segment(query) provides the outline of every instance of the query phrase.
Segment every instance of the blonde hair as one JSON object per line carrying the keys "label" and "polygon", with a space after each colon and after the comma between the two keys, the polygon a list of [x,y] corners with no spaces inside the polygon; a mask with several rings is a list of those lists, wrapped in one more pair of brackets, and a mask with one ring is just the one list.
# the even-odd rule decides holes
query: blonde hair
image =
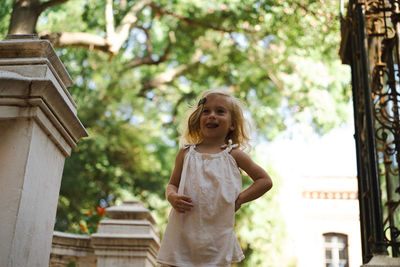
{"label": "blonde hair", "polygon": [[229,132],[224,141],[228,144],[228,140],[231,139],[233,144],[238,144],[241,149],[250,149],[249,141],[250,141],[249,135],[250,129],[250,125],[247,120],[245,120],[243,112],[243,105],[241,101],[235,97],[231,95],[229,91],[221,89],[212,89],[206,91],[202,93],[198,100],[197,105],[192,107],[190,115],[188,116],[186,128],[184,134],[181,136],[185,143],[190,143],[197,144],[203,142],[203,137],[200,130],[200,118],[203,111],[205,100],[208,96],[216,94],[224,96],[228,98],[231,104],[230,108],[231,118],[232,123],[234,127],[234,130]]}

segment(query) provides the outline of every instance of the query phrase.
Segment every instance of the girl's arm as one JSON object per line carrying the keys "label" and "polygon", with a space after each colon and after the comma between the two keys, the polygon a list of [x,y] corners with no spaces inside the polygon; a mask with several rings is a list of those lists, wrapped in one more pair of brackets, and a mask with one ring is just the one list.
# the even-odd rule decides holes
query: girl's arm
{"label": "girl's arm", "polygon": [[246,153],[239,149],[234,149],[231,153],[238,165],[238,167],[245,171],[250,177],[254,181],[252,185],[245,190],[240,193],[235,203],[235,210],[238,210],[241,206],[243,204],[258,198],[264,194],[271,189],[273,184],[271,179],[267,172],[253,161]]}
{"label": "girl's arm", "polygon": [[170,203],[176,211],[183,213],[190,210],[193,206],[191,198],[188,196],[182,195],[178,195],[178,189],[181,177],[182,170],[183,168],[183,164],[184,158],[187,152],[185,149],[180,149],[176,157],[175,161],[175,165],[173,170],[168,184],[166,190],[166,198]]}

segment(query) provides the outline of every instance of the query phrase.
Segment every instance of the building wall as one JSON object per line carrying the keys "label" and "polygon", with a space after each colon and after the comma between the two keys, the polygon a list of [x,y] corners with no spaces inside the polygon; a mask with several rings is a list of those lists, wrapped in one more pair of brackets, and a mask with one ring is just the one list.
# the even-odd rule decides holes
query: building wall
{"label": "building wall", "polygon": [[361,243],[359,219],[359,209],[357,195],[357,181],[356,177],[319,177],[299,177],[296,181],[286,185],[286,190],[283,190],[284,209],[286,214],[287,226],[290,238],[288,246],[293,252],[297,260],[297,267],[320,267],[325,266],[325,256],[324,233],[336,233],[348,235],[348,245],[349,267],[356,267],[361,266],[362,262],[361,257]]}

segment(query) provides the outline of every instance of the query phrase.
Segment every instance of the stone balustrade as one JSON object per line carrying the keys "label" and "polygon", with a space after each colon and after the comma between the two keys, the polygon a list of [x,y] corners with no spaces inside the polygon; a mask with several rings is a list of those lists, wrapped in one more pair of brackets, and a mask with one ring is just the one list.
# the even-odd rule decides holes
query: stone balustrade
{"label": "stone balustrade", "polygon": [[74,83],[48,40],[41,40],[35,35],[9,35],[6,40],[0,42],[0,186],[3,190],[0,195],[0,266],[9,267],[42,266],[67,266],[72,260],[77,267],[108,266],[134,266],[141,267],[156,266],[155,258],[159,247],[159,238],[153,227],[155,222],[149,211],[138,201],[128,201],[117,207],[111,207],[106,210],[110,218],[101,221],[97,233],[90,236],[53,232],[58,198],[65,158],[69,156],[80,138],[88,135],[77,115],[77,106],[66,88]]}
{"label": "stone balustrade", "polygon": [[71,262],[76,262],[75,267],[92,267],[96,266],[96,260],[93,249],[91,246],[90,236],[82,234],[74,234],[66,233],[55,231],[53,236],[52,247],[50,257],[50,266],[54,267],[58,267],[67,266]]}
{"label": "stone balustrade", "polygon": [[156,222],[148,209],[144,208],[141,202],[135,201],[125,201],[122,205],[107,208],[106,211],[108,218],[100,221],[97,233],[90,235],[84,235],[70,234],[58,232],[54,232],[50,261],[50,267],[66,267],[71,262],[75,262],[76,267],[107,267],[111,266],[115,267],[126,266],[144,267],[157,266],[155,259],[160,245],[160,240],[153,226]]}

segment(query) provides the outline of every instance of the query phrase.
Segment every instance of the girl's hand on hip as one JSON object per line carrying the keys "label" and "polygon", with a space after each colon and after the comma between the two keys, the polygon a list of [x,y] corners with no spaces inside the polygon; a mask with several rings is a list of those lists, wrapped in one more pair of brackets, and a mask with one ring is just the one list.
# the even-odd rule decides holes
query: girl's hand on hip
{"label": "girl's hand on hip", "polygon": [[185,195],[180,195],[176,193],[177,194],[170,194],[168,198],[168,200],[171,204],[175,210],[181,213],[185,213],[186,211],[190,211],[194,206],[190,197]]}
{"label": "girl's hand on hip", "polygon": [[240,199],[239,200],[240,194],[239,197],[236,199],[235,204],[235,212],[241,208],[242,203]]}

